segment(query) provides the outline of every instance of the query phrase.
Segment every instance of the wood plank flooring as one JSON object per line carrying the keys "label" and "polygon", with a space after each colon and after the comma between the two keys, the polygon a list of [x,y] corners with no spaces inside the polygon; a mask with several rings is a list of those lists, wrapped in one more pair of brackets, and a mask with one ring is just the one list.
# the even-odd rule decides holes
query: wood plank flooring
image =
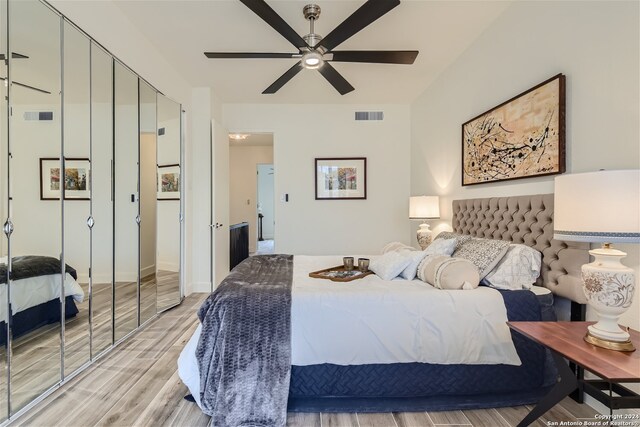
{"label": "wood plank flooring", "polygon": [[[192,294],[179,306],[164,313],[77,377],[47,398],[26,415],[15,421],[14,425],[27,426],[198,426],[208,426],[210,422],[194,403],[182,399],[188,392],[177,375],[177,357],[197,326],[196,312],[206,294]],[[428,427],[448,425],[459,425],[481,427],[502,427],[515,426],[529,411],[530,407],[522,407],[440,412],[362,414],[302,413],[289,413],[288,425],[294,427]],[[541,427],[551,422],[592,419],[597,412],[585,405],[580,405],[566,398],[562,403],[549,412],[534,425]]]}

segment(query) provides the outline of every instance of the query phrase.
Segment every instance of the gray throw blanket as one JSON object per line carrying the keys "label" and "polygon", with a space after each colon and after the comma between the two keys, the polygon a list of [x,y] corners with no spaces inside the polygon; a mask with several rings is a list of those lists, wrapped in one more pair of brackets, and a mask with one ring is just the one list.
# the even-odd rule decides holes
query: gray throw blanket
{"label": "gray throw blanket", "polygon": [[203,412],[212,416],[212,425],[217,427],[238,426],[285,426],[291,367],[291,292],[293,269],[293,255],[265,255],[250,257],[237,266],[202,305],[198,312],[202,327],[202,334],[197,347],[196,353],[200,374],[200,395]]}

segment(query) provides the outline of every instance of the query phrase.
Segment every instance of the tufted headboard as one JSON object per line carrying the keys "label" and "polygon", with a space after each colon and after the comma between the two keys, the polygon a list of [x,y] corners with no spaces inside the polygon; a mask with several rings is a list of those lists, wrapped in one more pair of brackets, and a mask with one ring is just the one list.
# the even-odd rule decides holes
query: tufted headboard
{"label": "tufted headboard", "polygon": [[582,289],[581,266],[589,261],[588,249],[589,245],[585,243],[566,242],[553,239],[553,214],[554,198],[553,194],[540,195],[471,199],[453,201],[453,214],[452,223],[454,232],[479,237],[504,240],[529,245],[542,253],[542,272],[537,284],[549,288],[553,293],[581,304],[587,303]]}

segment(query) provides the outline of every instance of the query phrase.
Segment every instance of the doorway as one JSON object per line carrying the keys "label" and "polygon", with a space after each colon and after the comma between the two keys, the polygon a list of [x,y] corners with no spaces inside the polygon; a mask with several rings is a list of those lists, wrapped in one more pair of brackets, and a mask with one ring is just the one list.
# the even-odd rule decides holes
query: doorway
{"label": "doorway", "polygon": [[[274,138],[272,133],[244,133],[229,133],[229,182],[231,191],[229,195],[230,223],[232,227],[244,225],[248,228],[248,253],[252,255],[273,253],[275,245],[275,226],[276,218],[274,181],[275,175],[273,142]],[[262,240],[258,239],[262,231]],[[260,185],[261,180],[265,186]]]}
{"label": "doorway", "polygon": [[258,237],[256,254],[273,254],[275,244],[274,240],[275,234],[275,202],[274,179],[274,169],[273,164],[257,164],[257,171],[257,239]]}

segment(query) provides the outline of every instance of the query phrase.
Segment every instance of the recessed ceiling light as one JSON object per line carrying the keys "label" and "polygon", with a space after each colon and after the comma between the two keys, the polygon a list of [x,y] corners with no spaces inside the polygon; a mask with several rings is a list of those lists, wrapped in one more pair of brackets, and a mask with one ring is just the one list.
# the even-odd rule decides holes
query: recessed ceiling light
{"label": "recessed ceiling light", "polygon": [[234,134],[229,134],[229,138],[235,140],[244,140],[248,138],[249,136],[249,134],[242,134],[236,133]]}

